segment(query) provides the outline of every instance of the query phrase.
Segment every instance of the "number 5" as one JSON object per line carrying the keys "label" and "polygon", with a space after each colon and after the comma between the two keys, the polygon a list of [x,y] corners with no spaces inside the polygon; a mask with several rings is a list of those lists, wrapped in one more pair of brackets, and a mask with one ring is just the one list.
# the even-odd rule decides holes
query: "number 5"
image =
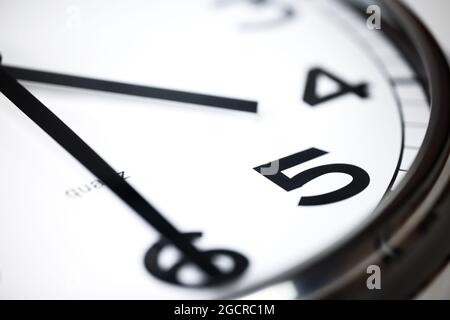
{"label": "number 5", "polygon": [[311,181],[323,175],[331,173],[343,173],[352,177],[352,181],[345,186],[337,190],[331,192],[313,196],[306,196],[301,198],[299,202],[299,206],[311,206],[329,204],[341,201],[353,197],[366,189],[370,182],[370,178],[367,172],[361,168],[353,165],[345,164],[333,164],[318,166],[304,171],[291,178],[283,174],[282,171],[322,156],[328,153],[317,148],[312,148],[278,160],[279,164],[278,171],[267,175],[266,167],[271,167],[271,163],[266,164],[253,168],[258,172],[288,192],[299,188]]}

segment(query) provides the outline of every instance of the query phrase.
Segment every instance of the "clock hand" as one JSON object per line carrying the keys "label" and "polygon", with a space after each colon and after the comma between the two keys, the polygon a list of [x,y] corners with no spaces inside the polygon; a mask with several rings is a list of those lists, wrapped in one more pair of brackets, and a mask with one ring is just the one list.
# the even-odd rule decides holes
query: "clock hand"
{"label": "clock hand", "polygon": [[0,91],[25,114],[61,146],[96,176],[120,198],[138,214],[151,225],[166,239],[176,246],[189,259],[211,277],[222,277],[226,276],[212,263],[210,258],[201,251],[196,248],[189,240],[172,225],[128,183],[118,176],[115,170],[108,164],[90,147],[78,136],[62,121],[43,104],[6,72],[0,64]]}
{"label": "clock hand", "polygon": [[76,76],[28,69],[3,65],[4,70],[16,79],[58,85],[116,93],[151,98],[194,104],[255,113],[257,112],[257,102],[253,101],[215,96],[189,92],[172,90],[160,88],[137,85]]}

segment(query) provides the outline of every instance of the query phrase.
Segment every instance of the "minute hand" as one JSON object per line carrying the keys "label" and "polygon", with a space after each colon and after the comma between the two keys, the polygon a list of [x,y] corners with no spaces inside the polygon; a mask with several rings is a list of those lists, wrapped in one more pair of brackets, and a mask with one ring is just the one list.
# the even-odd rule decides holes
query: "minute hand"
{"label": "minute hand", "polygon": [[173,101],[234,110],[256,113],[258,103],[253,101],[223,97],[211,95],[182,91],[153,87],[96,79],[71,75],[28,69],[12,66],[3,65],[3,69],[16,79],[21,80],[73,87],[92,90],[103,91],[122,94],[151,98]]}
{"label": "minute hand", "polygon": [[129,184],[117,175],[116,171],[108,164],[88,145],[79,137],[64,123],[44,105],[12,77],[0,65],[0,91],[24,113],[61,146],[97,177],[130,207],[152,226],[165,238],[174,244],[187,257],[209,275],[213,277],[222,276],[221,271],[194,246],[149,203]]}

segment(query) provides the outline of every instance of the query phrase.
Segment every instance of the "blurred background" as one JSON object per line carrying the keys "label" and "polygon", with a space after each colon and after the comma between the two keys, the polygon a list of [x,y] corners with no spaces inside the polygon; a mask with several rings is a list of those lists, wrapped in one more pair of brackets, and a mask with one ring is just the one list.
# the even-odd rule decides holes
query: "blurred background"
{"label": "blurred background", "polygon": [[407,4],[411,6],[418,15],[422,18],[425,23],[431,30],[434,34],[449,57],[450,49],[450,35],[448,31],[450,27],[450,21],[449,17],[450,13],[450,0],[404,0]]}

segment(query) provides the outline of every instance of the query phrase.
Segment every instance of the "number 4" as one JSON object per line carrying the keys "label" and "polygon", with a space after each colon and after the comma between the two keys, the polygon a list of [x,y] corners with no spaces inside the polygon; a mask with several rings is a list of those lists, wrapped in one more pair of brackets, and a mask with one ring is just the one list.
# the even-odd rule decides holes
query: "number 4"
{"label": "number 4", "polygon": [[[303,100],[311,106],[315,106],[337,98],[347,94],[354,94],[358,96],[363,99],[368,98],[368,83],[361,83],[356,85],[352,85],[348,83],[336,76],[320,68],[314,68],[309,71],[305,90]],[[333,81],[339,86],[337,91],[323,96],[319,96],[317,92],[317,87],[320,80],[323,76],[327,77]]]}
{"label": "number 4", "polygon": [[[254,169],[286,191],[291,191],[299,188],[311,181],[323,175],[331,173],[341,173],[346,174],[352,177],[352,181],[345,186],[337,190],[331,192],[313,196],[306,196],[301,198],[299,202],[299,206],[314,206],[335,203],[353,197],[366,189],[370,182],[370,178],[366,171],[357,166],[346,164],[330,164],[315,167],[304,171],[291,178],[283,174],[282,171],[322,156],[328,153],[317,148],[312,148],[278,160],[274,162],[259,166]],[[267,170],[274,167],[272,163],[276,163],[277,170]]]}

